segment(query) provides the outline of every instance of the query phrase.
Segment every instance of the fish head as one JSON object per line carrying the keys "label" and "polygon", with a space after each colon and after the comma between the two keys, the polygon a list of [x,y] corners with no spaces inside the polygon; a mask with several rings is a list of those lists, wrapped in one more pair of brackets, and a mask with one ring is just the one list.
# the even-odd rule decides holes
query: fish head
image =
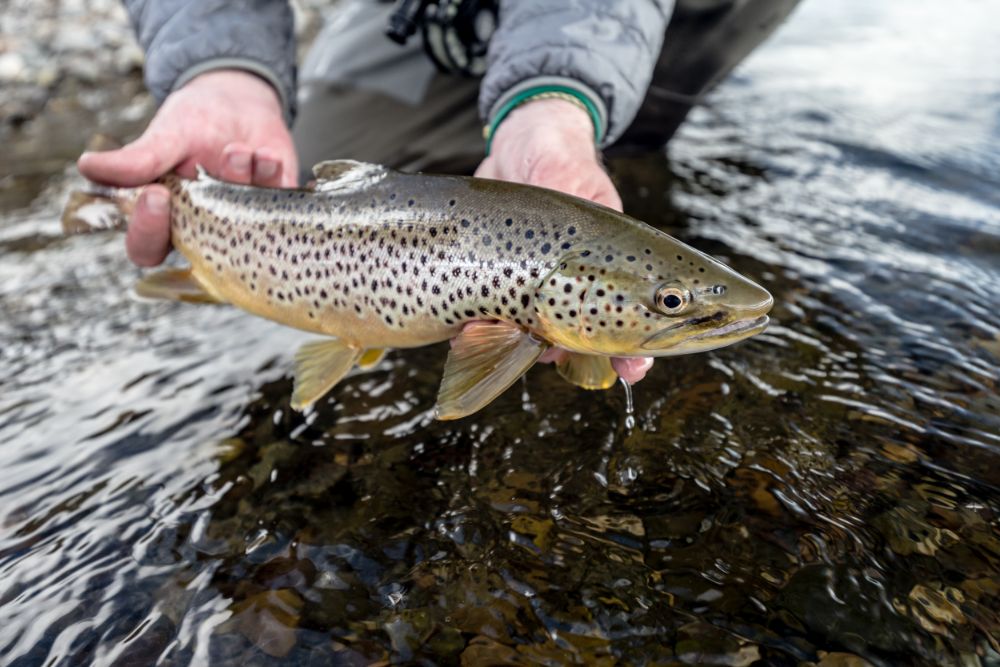
{"label": "fish head", "polygon": [[762,287],[714,259],[652,228],[617,237],[593,242],[589,248],[577,248],[562,258],[554,270],[540,283],[535,294],[535,308],[540,325],[540,334],[556,345],[579,353],[639,357],[671,356],[717,349],[760,333],[766,328],[773,299]]}

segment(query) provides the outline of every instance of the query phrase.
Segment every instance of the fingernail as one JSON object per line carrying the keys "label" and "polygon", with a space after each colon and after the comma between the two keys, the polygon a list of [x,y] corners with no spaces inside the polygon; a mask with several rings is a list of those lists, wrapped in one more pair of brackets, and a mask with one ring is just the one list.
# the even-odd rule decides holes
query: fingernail
{"label": "fingernail", "polygon": [[257,162],[256,169],[256,175],[261,178],[265,179],[273,177],[277,172],[279,167],[278,162],[268,159],[262,159]]}
{"label": "fingernail", "polygon": [[146,193],[144,198],[146,207],[150,212],[158,215],[167,213],[169,204],[168,197],[162,192],[154,190],[154,191]]}
{"label": "fingernail", "polygon": [[227,159],[228,166],[234,171],[243,172],[249,172],[251,165],[251,156],[249,152],[238,151],[230,154]]}

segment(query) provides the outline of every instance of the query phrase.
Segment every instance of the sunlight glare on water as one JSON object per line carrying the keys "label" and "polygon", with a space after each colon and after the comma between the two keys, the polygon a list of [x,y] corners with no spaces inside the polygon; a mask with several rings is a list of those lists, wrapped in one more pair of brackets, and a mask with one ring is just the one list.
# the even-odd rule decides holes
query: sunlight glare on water
{"label": "sunlight glare on water", "polygon": [[660,359],[624,403],[620,391],[582,392],[542,366],[472,419],[442,423],[431,414],[446,347],[392,352],[370,372],[354,373],[306,416],[289,409],[291,358],[306,336],[222,307],[144,302],[130,292],[139,272],[127,263],[118,237],[60,237],[57,213],[75,177],[58,168],[33,202],[0,209],[0,657],[4,665],[156,664],[585,663],[963,665],[1000,665],[1000,396],[1000,9],[978,0],[876,2],[804,2],[785,27],[696,110],[664,156],[616,160],[611,166],[629,212],[730,264],[771,291],[776,305],[768,332],[736,346],[700,355]]}

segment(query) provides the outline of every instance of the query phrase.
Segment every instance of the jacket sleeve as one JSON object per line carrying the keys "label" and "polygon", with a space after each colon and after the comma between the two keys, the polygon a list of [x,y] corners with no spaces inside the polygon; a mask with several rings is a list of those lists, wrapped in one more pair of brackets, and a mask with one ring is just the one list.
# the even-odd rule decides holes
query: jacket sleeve
{"label": "jacket sleeve", "polygon": [[606,146],[614,142],[630,124],[644,99],[661,47],[674,0],[501,0],[499,14],[499,26],[490,43],[487,70],[480,89],[479,110],[485,122],[489,125],[498,111],[511,99],[527,89],[547,85],[562,85],[572,87],[592,101],[604,126],[597,128],[600,146]]}
{"label": "jacket sleeve", "polygon": [[290,124],[294,116],[296,95],[295,40],[293,15],[287,0],[124,0],[140,43],[146,54],[145,82],[154,97],[161,102],[171,92],[199,74],[215,69],[232,68],[247,70],[262,77],[274,86],[282,101],[286,122]]}

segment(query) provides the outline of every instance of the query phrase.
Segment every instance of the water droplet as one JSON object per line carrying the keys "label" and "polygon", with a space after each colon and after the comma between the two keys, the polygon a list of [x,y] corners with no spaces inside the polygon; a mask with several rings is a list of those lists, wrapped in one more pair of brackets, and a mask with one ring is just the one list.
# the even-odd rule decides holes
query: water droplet
{"label": "water droplet", "polygon": [[635,426],[634,407],[631,386],[624,378],[619,378],[619,382],[625,390],[625,421],[624,423],[626,431],[631,431]]}

